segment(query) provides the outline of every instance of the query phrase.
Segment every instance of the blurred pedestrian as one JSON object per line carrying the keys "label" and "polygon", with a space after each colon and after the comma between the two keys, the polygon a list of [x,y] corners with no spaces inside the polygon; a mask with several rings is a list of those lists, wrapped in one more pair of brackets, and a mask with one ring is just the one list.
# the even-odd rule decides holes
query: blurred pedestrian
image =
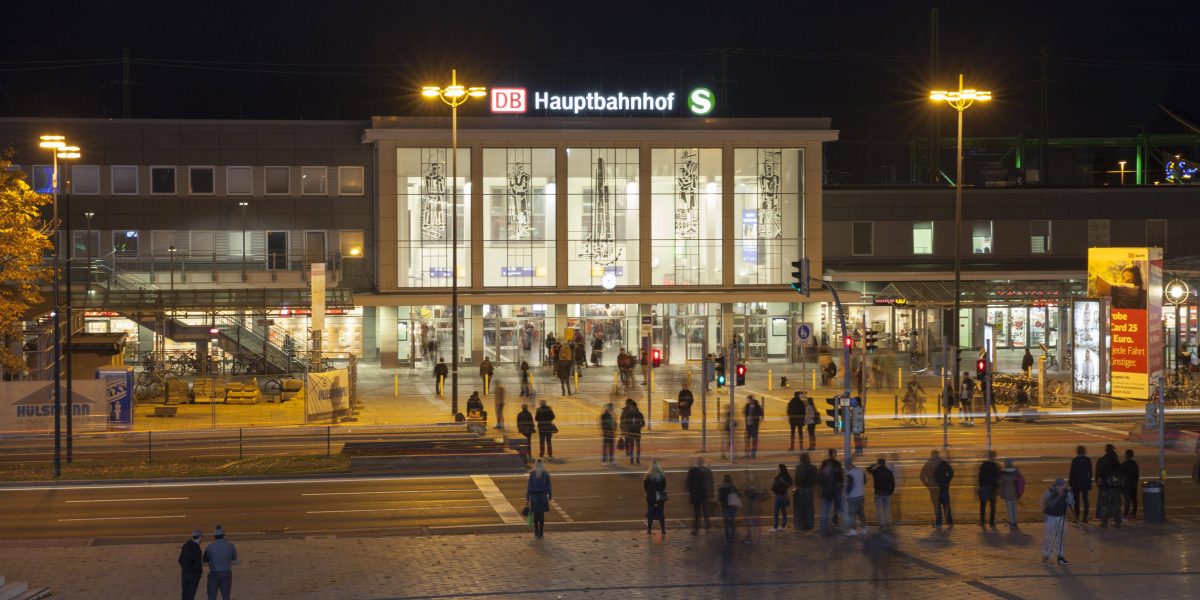
{"label": "blurred pedestrian", "polygon": [[756,458],[758,446],[759,434],[759,429],[764,416],[763,409],[756,398],[751,395],[748,400],[743,410],[743,414],[745,422],[745,439],[744,456],[751,458]]}
{"label": "blurred pedestrian", "polygon": [[[560,382],[560,391],[562,395],[568,396],[572,395],[572,391],[570,379],[572,372],[573,361],[569,359],[560,359],[555,362],[555,373]],[[568,352],[569,346],[563,346],[560,351],[560,355]]]}
{"label": "blurred pedestrian", "polygon": [[677,400],[677,407],[682,430],[688,430],[692,407],[694,402],[694,398],[693,394],[690,390],[688,384],[684,382],[678,395]]}
{"label": "blurred pedestrian", "polygon": [[1122,485],[1123,505],[1123,515],[1130,520],[1136,518],[1138,503],[1137,493],[1140,476],[1139,464],[1134,460],[1134,453],[1133,449],[1126,449],[1125,454],[1125,460],[1121,464],[1120,469]]}
{"label": "blurred pedestrian", "polygon": [[1120,460],[1112,444],[1106,444],[1105,449],[1105,454],[1096,462],[1095,479],[1099,489],[1097,501],[1097,518],[1100,522],[1100,527],[1107,527],[1109,520],[1113,520],[1116,527],[1120,527],[1122,519],[1120,508],[1123,485],[1120,478],[1121,468]]}
{"label": "blurred pedestrian", "polygon": [[665,523],[665,503],[668,498],[666,487],[666,477],[659,465],[658,460],[653,460],[645,476],[643,484],[646,497],[647,509],[647,526],[646,531],[649,535],[652,531],[652,525],[655,520],[659,520],[662,536],[666,534]]}
{"label": "blurred pedestrian", "polygon": [[[977,477],[977,492],[979,500],[979,527],[988,526],[995,527],[996,499],[999,489],[1000,467],[995,461],[996,455],[995,451],[988,451],[987,457],[980,465]],[[990,505],[990,514],[985,522],[985,508]]]}
{"label": "blurred pedestrian", "polygon": [[225,539],[225,532],[221,525],[217,525],[214,530],[214,541],[203,551],[203,560],[208,564],[209,570],[207,581],[207,594],[209,600],[216,600],[219,591],[223,600],[230,600],[232,584],[232,566],[239,563],[236,547]]}
{"label": "blurred pedestrian", "polygon": [[473,391],[466,401],[467,415],[468,417],[478,419],[484,417],[484,407],[478,391]]}
{"label": "blurred pedestrian", "polygon": [[435,393],[440,396],[443,395],[444,389],[444,382],[448,375],[448,367],[444,361],[444,358],[439,357],[438,362],[434,367],[433,371],[434,375]]}
{"label": "blurred pedestrian", "polygon": [[808,452],[801,452],[800,461],[795,470],[794,483],[796,487],[793,497],[794,526],[799,530],[812,530],[814,526],[813,490],[817,483],[818,471],[812,463]]}
{"label": "blurred pedestrian", "polygon": [[577,377],[583,377],[583,369],[588,368],[586,346],[581,338],[577,338],[574,344],[574,350],[573,354],[574,358]]}
{"label": "blurred pedestrian", "polygon": [[973,424],[973,404],[976,386],[975,380],[969,376],[968,372],[963,372],[961,382],[959,413],[962,424]]}
{"label": "blurred pedestrian", "polygon": [[182,600],[194,600],[203,572],[203,556],[200,544],[202,533],[198,528],[192,532],[192,537],[182,545],[178,559],[178,563],[181,568]]}
{"label": "blurred pedestrian", "polygon": [[847,522],[849,529],[846,535],[852,537],[858,535],[867,536],[867,524],[865,512],[865,473],[854,464],[853,460],[847,459],[846,466],[845,493],[847,500]]}
{"label": "blurred pedestrian", "polygon": [[1000,472],[999,483],[999,493],[1005,504],[1009,527],[1015,529],[1019,528],[1018,511],[1018,500],[1023,494],[1025,487],[1025,478],[1015,466],[1012,458],[1005,458],[1005,468]]}
{"label": "blurred pedestrian", "polygon": [[699,457],[687,472],[685,484],[693,510],[693,524],[692,535],[697,534],[700,526],[701,516],[703,516],[705,530],[710,528],[709,504],[713,493],[713,474],[710,468],[705,465],[703,457]]}
{"label": "blurred pedestrian", "polygon": [[604,410],[600,416],[600,424],[602,435],[602,456],[601,463],[604,464],[615,462],[614,453],[616,430],[617,426],[613,403],[607,403]]}
{"label": "blurred pedestrian", "polygon": [[840,507],[844,478],[844,474],[841,464],[836,458],[836,451],[831,448],[827,459],[822,462],[819,472],[819,483],[821,491],[821,522],[820,531],[823,536],[832,536],[831,522],[836,522],[836,514]]}
{"label": "blurred pedestrian", "polygon": [[534,417],[536,422],[539,436],[539,457],[546,457],[553,458],[552,435],[557,432],[557,428],[554,423],[555,415],[553,411],[547,404],[545,400],[541,400]]}
{"label": "blurred pedestrian", "polygon": [[531,457],[532,453],[531,446],[531,439],[534,432],[536,431],[534,417],[530,412],[527,404],[522,404],[516,420],[518,433],[525,437],[526,441],[524,458],[527,464]]}
{"label": "blurred pedestrian", "polygon": [[503,411],[505,404],[505,389],[502,384],[498,384],[495,389],[494,400],[494,409],[496,422],[495,429],[500,430],[504,430],[504,424]]}
{"label": "blurred pedestrian", "polygon": [[736,518],[738,509],[743,505],[738,489],[734,486],[731,475],[725,474],[721,485],[717,491],[718,502],[721,508],[724,527],[725,543],[733,542],[736,529]]}
{"label": "blurred pedestrian", "polygon": [[542,459],[538,459],[529,477],[527,485],[527,508],[533,515],[532,522],[536,539],[544,538],[545,513],[549,510],[549,503],[552,499],[551,479]]}
{"label": "blurred pedestrian", "polygon": [[890,529],[892,524],[891,507],[892,496],[895,490],[895,478],[891,469],[887,466],[885,458],[879,457],[875,465],[868,467],[867,471],[872,476],[875,508],[880,529]]}
{"label": "blurred pedestrian", "polygon": [[796,391],[788,402],[786,410],[789,426],[789,451],[795,451],[796,438],[798,434],[801,448],[802,450],[804,446],[804,430],[806,406],[804,401],[802,392]]}
{"label": "blurred pedestrian", "polygon": [[1032,369],[1034,365],[1034,359],[1029,348],[1026,348],[1021,363],[1021,370],[1026,378],[1031,378],[1032,374]]}
{"label": "blurred pedestrian", "polygon": [[1076,450],[1077,454],[1072,460],[1069,467],[1068,484],[1073,497],[1072,503],[1075,523],[1080,521],[1080,510],[1082,505],[1082,522],[1087,524],[1090,506],[1089,499],[1089,493],[1092,486],[1093,474],[1093,466],[1090,458],[1086,456],[1086,449],[1083,445],[1079,445]]}
{"label": "blurred pedestrian", "polygon": [[1072,494],[1068,491],[1066,483],[1062,478],[1058,478],[1054,483],[1042,496],[1041,501],[1044,523],[1042,550],[1042,563],[1049,563],[1051,555],[1056,555],[1058,563],[1062,565],[1070,564],[1064,556],[1065,536],[1065,518],[1068,508],[1074,503]]}
{"label": "blurred pedestrian", "polygon": [[819,414],[811,396],[805,397],[805,414],[804,421],[807,428],[809,440],[808,450],[815,450],[815,433],[816,427],[820,420]]}
{"label": "blurred pedestrian", "polygon": [[766,491],[756,471],[747,468],[744,472],[744,480],[743,489],[745,496],[744,504],[743,521],[746,531],[745,543],[752,543],[758,526],[758,520],[759,508],[764,498]]}
{"label": "blurred pedestrian", "polygon": [[625,451],[631,464],[640,464],[641,440],[641,432],[645,424],[645,420],[635,401],[627,398],[626,405],[621,414],[619,423],[621,431],[625,438]]}
{"label": "blurred pedestrian", "polygon": [[520,364],[520,396],[531,396],[531,374],[528,362],[523,360]]}
{"label": "blurred pedestrian", "polygon": [[773,524],[772,533],[786,530],[789,502],[788,497],[793,481],[785,464],[779,464],[777,473],[771,485],[771,490],[774,495]]}
{"label": "blurred pedestrian", "polygon": [[953,527],[949,488],[954,475],[953,469],[947,461],[943,460],[937,450],[931,450],[930,458],[924,465],[920,475],[921,482],[929,491],[935,514],[934,528],[938,529],[942,528],[943,516],[949,528]]}
{"label": "blurred pedestrian", "polygon": [[485,357],[481,362],[479,368],[479,373],[481,377],[483,388],[483,395],[489,395],[491,388],[492,378],[494,374],[494,367],[490,360]]}

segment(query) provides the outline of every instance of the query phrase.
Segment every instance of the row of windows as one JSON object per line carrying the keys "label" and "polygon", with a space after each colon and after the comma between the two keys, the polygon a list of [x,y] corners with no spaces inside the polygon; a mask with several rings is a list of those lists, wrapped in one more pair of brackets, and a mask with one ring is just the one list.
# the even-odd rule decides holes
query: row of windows
{"label": "row of windows", "polygon": [[99,230],[74,230],[72,234],[72,256],[76,258],[100,257],[111,251],[116,258],[138,258],[183,260],[192,259],[225,261],[230,259],[273,260],[291,257],[297,260],[302,256],[324,260],[329,249],[336,249],[344,259],[364,258],[364,230],[345,230],[331,231],[317,230],[296,232],[251,230],[240,231],[186,230],[114,230],[110,232],[111,247],[102,246],[101,241],[103,232]]}
{"label": "row of windows", "polygon": [[[1049,254],[1052,250],[1052,222],[1048,220],[1030,220],[1029,254]],[[874,254],[874,222],[866,221],[852,222],[852,254],[858,256],[869,256]],[[913,221],[912,226],[912,255],[930,255],[934,253],[934,221]],[[972,221],[971,226],[971,251],[975,254],[991,254],[993,250],[993,221]],[[1109,246],[1109,224],[1107,219],[1093,219],[1088,221],[1088,247]],[[1166,248],[1166,219],[1147,219],[1146,224],[1146,246]]]}
{"label": "row of windows", "polygon": [[[225,195],[254,195],[255,170],[260,168],[263,193],[267,195],[292,195],[292,170],[298,167],[300,176],[300,195],[328,196],[329,166],[266,166],[262,167],[242,166],[225,166],[224,171]],[[180,195],[180,171],[186,170],[188,177],[184,187],[190,195],[209,195],[217,193],[218,166],[149,166],[150,193],[156,195]],[[98,195],[102,193],[101,167],[96,165],[73,165],[71,169],[70,192],[80,195]],[[139,195],[139,165],[112,165],[110,169],[109,190],[112,195]],[[337,195],[364,195],[364,166],[338,166],[337,171]],[[34,165],[32,171],[34,189],[41,193],[51,193],[53,189],[53,167],[48,165]]]}

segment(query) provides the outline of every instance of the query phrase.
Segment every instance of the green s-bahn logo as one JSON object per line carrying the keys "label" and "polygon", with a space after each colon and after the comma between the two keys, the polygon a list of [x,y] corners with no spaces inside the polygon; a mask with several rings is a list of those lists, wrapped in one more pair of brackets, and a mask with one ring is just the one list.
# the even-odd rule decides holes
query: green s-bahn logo
{"label": "green s-bahn logo", "polygon": [[688,95],[688,107],[693,114],[699,116],[705,116],[712,112],[715,106],[715,98],[713,92],[706,88],[694,88]]}

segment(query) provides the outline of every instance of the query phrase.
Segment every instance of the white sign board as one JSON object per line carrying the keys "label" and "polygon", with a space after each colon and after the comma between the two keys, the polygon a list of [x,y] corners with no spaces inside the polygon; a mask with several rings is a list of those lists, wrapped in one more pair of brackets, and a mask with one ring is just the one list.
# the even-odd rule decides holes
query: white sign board
{"label": "white sign board", "polygon": [[[52,381],[11,381],[0,383],[0,431],[8,432],[25,431],[54,431],[54,405]],[[106,431],[109,416],[108,395],[105,380],[72,380],[73,395],[72,406],[74,431]],[[62,406],[62,418],[66,417],[65,381],[61,388],[64,395]]]}
{"label": "white sign board", "polygon": [[344,368],[320,373],[314,372],[308,373],[305,385],[305,403],[306,417],[310,419],[328,418],[334,415],[346,413],[350,406],[348,370]]}

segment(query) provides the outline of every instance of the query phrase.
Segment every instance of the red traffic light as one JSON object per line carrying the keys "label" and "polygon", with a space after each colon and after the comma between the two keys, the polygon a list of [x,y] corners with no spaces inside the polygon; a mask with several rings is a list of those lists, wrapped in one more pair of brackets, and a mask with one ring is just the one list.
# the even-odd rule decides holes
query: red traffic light
{"label": "red traffic light", "polygon": [[844,344],[845,348],[853,348],[854,341],[852,336],[845,336],[844,339]]}
{"label": "red traffic light", "polygon": [[981,374],[986,373],[987,363],[985,359],[981,359],[977,361],[977,372]]}
{"label": "red traffic light", "polygon": [[740,375],[745,375],[746,371],[746,366],[742,364],[738,364],[740,365],[737,365],[737,374]]}
{"label": "red traffic light", "polygon": [[659,367],[661,362],[661,350],[656,348],[651,350],[651,359],[653,367]]}

